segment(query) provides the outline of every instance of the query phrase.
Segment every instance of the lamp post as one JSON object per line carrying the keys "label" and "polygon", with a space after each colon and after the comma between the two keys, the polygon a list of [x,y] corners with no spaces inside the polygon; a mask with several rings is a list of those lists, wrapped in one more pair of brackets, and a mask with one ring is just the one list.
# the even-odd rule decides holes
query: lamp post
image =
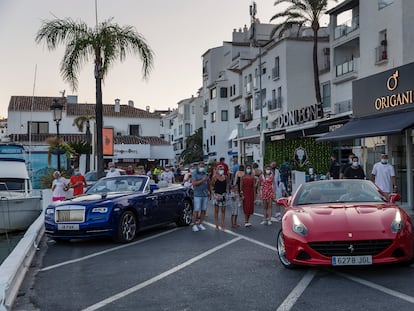
{"label": "lamp post", "polygon": [[[50,107],[51,111],[52,109],[53,116],[53,120],[54,120],[56,124],[57,134],[57,141],[59,145],[59,124],[62,119],[62,113],[63,105],[59,103],[57,99],[55,99],[54,98],[53,103]],[[56,148],[57,158],[57,170],[59,171],[61,170],[60,153],[61,155],[60,149],[61,148]]]}

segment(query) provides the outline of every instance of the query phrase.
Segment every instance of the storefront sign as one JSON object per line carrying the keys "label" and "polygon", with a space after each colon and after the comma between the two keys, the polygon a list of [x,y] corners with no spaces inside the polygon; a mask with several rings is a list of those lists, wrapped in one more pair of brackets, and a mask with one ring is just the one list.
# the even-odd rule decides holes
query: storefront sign
{"label": "storefront sign", "polygon": [[381,73],[357,80],[353,82],[353,113],[355,117],[363,117],[378,114],[388,113],[400,111],[406,109],[414,109],[414,85],[412,77],[412,73],[414,70],[414,63],[402,66]]}
{"label": "storefront sign", "polygon": [[275,120],[277,128],[282,128],[302,124],[306,122],[312,121],[323,118],[323,109],[321,104],[316,104],[311,106],[300,108],[302,109],[297,109],[281,115]]}

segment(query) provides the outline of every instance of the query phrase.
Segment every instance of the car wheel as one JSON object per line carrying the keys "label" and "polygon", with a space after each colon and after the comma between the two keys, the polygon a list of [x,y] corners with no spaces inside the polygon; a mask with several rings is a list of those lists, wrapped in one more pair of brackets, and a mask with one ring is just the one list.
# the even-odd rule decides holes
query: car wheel
{"label": "car wheel", "polygon": [[134,213],[130,211],[125,211],[121,216],[119,221],[118,228],[118,232],[116,240],[121,243],[127,243],[133,241],[135,237],[137,230],[137,221],[136,217]]}
{"label": "car wheel", "polygon": [[178,226],[187,226],[191,224],[192,223],[193,213],[193,209],[192,205],[190,201],[186,200],[183,204],[179,220],[176,222]]}
{"label": "car wheel", "polygon": [[283,232],[284,231],[280,230],[277,239],[277,250],[279,259],[283,266],[288,269],[292,269],[296,267],[296,266],[289,261],[286,257],[285,244],[284,239]]}

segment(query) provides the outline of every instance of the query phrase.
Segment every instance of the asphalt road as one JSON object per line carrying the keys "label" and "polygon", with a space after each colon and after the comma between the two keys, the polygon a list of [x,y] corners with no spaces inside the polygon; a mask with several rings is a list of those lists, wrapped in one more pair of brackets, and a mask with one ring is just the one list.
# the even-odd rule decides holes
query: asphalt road
{"label": "asphalt road", "polygon": [[381,267],[315,268],[305,268],[290,270],[283,268],[277,259],[275,243],[280,224],[275,222],[270,226],[261,225],[261,209],[257,208],[250,228],[241,227],[233,230],[215,231],[212,210],[208,212],[206,231],[192,232],[190,227],[178,228],[172,225],[141,233],[133,243],[124,245],[116,244],[109,240],[88,240],[65,243],[57,243],[44,237],[29,273],[26,277],[13,310],[157,310],[275,310],[279,311],[328,310],[382,310],[414,310],[414,267],[385,266]]}

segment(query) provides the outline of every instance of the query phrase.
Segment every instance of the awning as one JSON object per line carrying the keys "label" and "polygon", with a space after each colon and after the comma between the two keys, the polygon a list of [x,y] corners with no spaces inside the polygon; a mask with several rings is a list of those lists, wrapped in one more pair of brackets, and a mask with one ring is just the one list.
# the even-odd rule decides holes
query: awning
{"label": "awning", "polygon": [[228,140],[232,140],[236,138],[238,133],[238,130],[237,129],[233,129],[228,139]]}
{"label": "awning", "polygon": [[316,139],[316,141],[333,141],[346,140],[355,138],[379,136],[386,136],[400,133],[404,130],[411,127],[414,123],[414,110],[405,111],[396,113],[366,118],[356,118],[352,119],[342,127],[321,137]]}
{"label": "awning", "polygon": [[249,123],[245,128],[246,130],[253,129],[257,129],[257,128],[260,123],[260,118],[255,118],[257,119],[254,119],[251,121]]}

